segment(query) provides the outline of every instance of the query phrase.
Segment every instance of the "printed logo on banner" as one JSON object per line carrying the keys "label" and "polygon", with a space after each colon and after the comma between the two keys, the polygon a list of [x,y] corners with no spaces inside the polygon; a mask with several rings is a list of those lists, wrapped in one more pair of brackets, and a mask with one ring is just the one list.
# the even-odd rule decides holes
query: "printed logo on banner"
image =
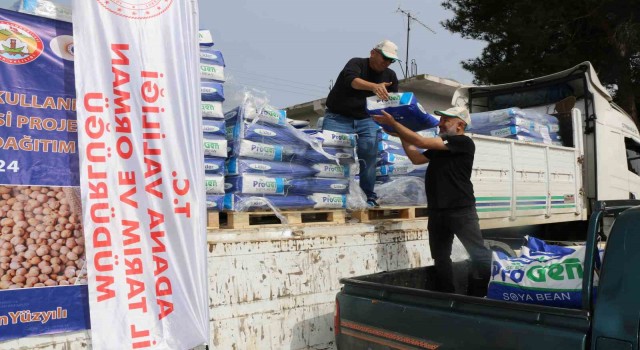
{"label": "printed logo on banner", "polygon": [[74,61],[74,46],[73,37],[70,35],[62,35],[56,37],[52,39],[49,45],[56,56],[60,57],[65,60]]}
{"label": "printed logo on banner", "polygon": [[18,23],[7,21],[0,21],[0,61],[10,64],[17,64],[15,65],[25,64],[33,61],[41,55],[44,46],[42,41],[38,35],[28,28]]}
{"label": "printed logo on banner", "polygon": [[95,0],[101,5],[108,10],[113,13],[120,16],[133,19],[144,19],[156,17],[164,13],[172,4],[174,0],[132,0],[124,1],[102,0]]}

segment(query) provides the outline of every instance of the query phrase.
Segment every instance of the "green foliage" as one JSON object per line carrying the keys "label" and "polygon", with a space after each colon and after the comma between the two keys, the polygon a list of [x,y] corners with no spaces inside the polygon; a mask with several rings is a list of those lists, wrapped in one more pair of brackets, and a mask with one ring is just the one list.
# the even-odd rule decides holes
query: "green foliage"
{"label": "green foliage", "polygon": [[637,121],[640,102],[640,0],[566,0],[562,1],[548,0],[445,0],[441,6],[454,12],[454,17],[442,23],[445,28],[466,38],[483,40],[488,43],[480,57],[462,62],[463,68],[475,74],[475,84],[496,84],[527,79],[564,70],[584,61],[592,62],[602,83],[613,89],[616,101]]}

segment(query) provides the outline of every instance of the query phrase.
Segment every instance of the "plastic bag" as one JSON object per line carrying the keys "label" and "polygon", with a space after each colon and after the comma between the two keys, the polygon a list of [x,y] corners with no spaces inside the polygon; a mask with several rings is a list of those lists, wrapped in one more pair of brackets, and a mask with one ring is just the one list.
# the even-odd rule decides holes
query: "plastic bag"
{"label": "plastic bag", "polygon": [[375,187],[375,191],[378,196],[378,203],[382,205],[387,205],[391,206],[396,205],[421,206],[427,204],[424,179],[422,178],[407,176],[397,177],[386,183],[382,184],[377,184]]}

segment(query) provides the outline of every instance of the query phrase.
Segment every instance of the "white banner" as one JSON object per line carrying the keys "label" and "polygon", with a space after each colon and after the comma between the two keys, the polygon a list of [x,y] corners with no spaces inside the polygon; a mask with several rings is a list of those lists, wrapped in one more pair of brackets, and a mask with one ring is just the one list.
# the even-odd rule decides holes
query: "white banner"
{"label": "white banner", "polygon": [[84,228],[86,240],[92,338],[93,349],[187,349],[209,342],[208,296],[207,289],[204,173],[200,108],[198,37],[198,9],[196,0],[73,0],[73,18],[80,160]]}

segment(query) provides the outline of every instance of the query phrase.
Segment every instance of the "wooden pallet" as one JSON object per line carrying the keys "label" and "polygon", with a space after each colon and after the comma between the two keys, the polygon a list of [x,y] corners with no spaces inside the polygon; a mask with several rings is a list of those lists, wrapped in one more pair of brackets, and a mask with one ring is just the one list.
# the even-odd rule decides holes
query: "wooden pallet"
{"label": "wooden pallet", "polygon": [[365,210],[355,211],[352,213],[352,217],[357,219],[361,222],[367,222],[381,220],[406,220],[420,218],[425,218],[428,216],[426,207],[406,207],[395,206],[391,207],[370,208]]}
{"label": "wooden pallet", "polygon": [[[271,227],[281,225],[280,219],[271,211],[256,211],[254,212],[223,212],[219,213],[219,228],[224,229],[241,229],[250,228]],[[345,210],[340,210],[314,210],[292,211],[281,211],[280,214],[286,218],[289,225],[335,224],[345,224]]]}
{"label": "wooden pallet", "polygon": [[219,229],[220,227],[220,213],[217,211],[212,211],[208,210],[207,213],[207,229]]}

